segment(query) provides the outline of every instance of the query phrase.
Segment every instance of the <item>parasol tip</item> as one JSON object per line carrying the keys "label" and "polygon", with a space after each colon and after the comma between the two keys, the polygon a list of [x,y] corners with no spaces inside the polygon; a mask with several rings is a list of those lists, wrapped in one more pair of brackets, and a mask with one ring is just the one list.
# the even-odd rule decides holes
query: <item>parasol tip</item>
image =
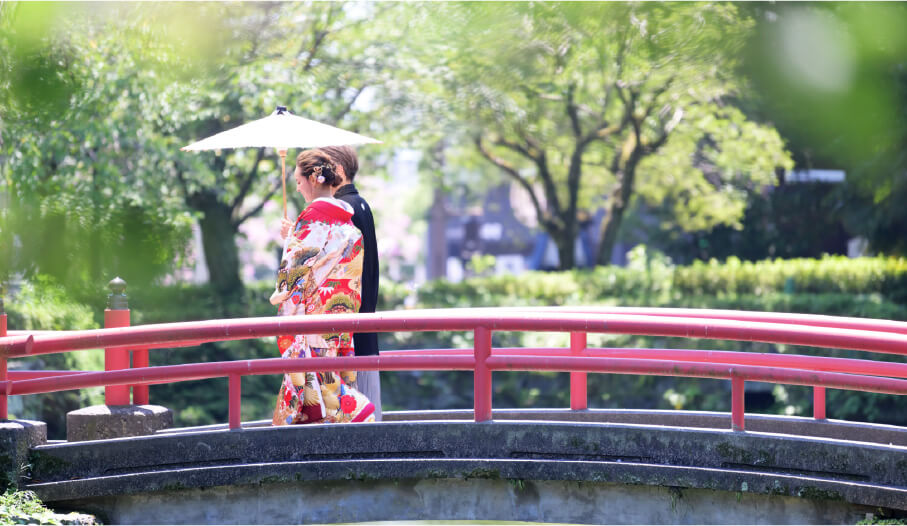
{"label": "parasol tip", "polygon": [[285,113],[283,112],[288,112],[287,107],[285,106],[277,106],[276,109],[276,113],[279,115]]}

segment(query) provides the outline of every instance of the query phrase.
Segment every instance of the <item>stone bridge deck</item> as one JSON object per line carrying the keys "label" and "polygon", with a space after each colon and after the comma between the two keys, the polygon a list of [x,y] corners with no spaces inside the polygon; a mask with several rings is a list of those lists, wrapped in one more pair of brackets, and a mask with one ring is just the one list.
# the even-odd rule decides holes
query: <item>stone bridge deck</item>
{"label": "stone bridge deck", "polygon": [[389,413],[387,422],[372,424],[282,427],[252,426],[230,431],[221,426],[160,432],[152,436],[77,443],[52,443],[32,448],[29,488],[53,507],[97,513],[106,523],[329,523],[386,520],[506,520],[591,523],[854,523],[881,508],[894,514],[907,513],[907,430],[885,426],[823,422],[793,418],[748,416],[747,432],[731,432],[727,413],[592,411],[496,411],[492,422],[457,421],[472,412]]}

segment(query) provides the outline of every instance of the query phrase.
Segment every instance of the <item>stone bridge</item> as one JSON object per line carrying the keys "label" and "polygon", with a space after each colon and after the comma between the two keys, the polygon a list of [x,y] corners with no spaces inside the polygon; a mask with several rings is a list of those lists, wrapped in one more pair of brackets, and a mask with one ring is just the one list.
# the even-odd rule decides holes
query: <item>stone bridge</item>
{"label": "stone bridge", "polygon": [[477,520],[588,523],[855,523],[868,515],[907,516],[907,430],[897,427],[791,417],[747,415],[747,431],[731,431],[729,413],[608,410],[494,410],[493,421],[476,423],[470,411],[386,413],[386,422],[373,424],[300,426],[273,428],[262,421],[231,430],[224,426],[160,431],[150,436],[82,442],[52,442],[32,447],[21,484],[56,509],[95,512],[106,524],[297,523],[339,523],[390,520]]}

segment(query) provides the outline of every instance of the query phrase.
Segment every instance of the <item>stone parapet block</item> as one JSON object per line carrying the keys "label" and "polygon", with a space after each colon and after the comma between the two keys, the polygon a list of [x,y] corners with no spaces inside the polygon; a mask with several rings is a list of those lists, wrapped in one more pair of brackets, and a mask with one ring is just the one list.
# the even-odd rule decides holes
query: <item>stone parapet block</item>
{"label": "stone parapet block", "polygon": [[171,427],[173,423],[173,416],[171,411],[165,407],[154,405],[122,405],[116,406],[98,405],[84,408],[67,413],[67,441],[72,442],[150,435],[157,431]]}
{"label": "stone parapet block", "polygon": [[0,484],[4,488],[17,487],[22,474],[27,470],[29,452],[32,447],[47,443],[47,427],[45,422],[22,420],[1,420],[0,425]]}

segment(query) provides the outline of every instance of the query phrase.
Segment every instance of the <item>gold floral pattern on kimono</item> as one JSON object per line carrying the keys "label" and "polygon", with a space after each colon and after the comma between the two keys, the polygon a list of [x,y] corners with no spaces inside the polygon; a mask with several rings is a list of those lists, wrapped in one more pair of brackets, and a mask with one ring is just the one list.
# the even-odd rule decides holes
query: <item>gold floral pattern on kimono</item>
{"label": "gold floral pattern on kimono", "polygon": [[[358,312],[361,301],[361,279],[363,255],[361,234],[351,222],[352,210],[345,202],[324,198],[313,201],[301,214],[286,241],[271,302],[278,306],[278,316]],[[273,418],[273,425],[314,423],[374,421],[374,405],[356,389],[356,371],[329,371],[324,373],[302,372],[284,375]],[[278,348],[283,358],[342,357],[354,355],[353,341],[349,331],[323,334],[287,335],[278,338]]]}

